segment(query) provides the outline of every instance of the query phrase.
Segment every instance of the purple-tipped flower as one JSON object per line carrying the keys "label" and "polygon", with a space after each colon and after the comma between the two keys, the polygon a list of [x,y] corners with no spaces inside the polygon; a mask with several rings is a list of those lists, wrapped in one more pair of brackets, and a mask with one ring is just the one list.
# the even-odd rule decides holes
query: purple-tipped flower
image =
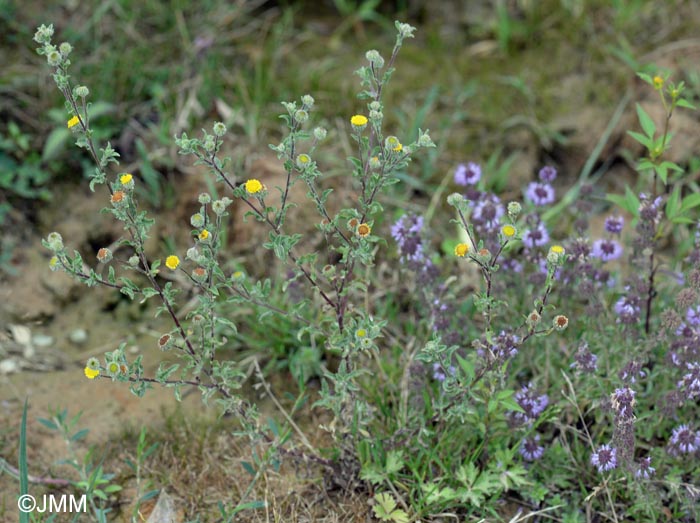
{"label": "purple-tipped flower", "polygon": [[605,227],[604,225],[606,231],[612,234],[620,234],[622,229],[624,225],[624,218],[620,216],[608,216],[605,221]]}
{"label": "purple-tipped flower", "polygon": [[549,237],[548,232],[544,224],[541,222],[533,229],[527,230],[523,235],[522,240],[526,247],[531,248],[538,246],[543,246],[549,242]]}
{"label": "purple-tipped flower", "polygon": [[643,363],[639,361],[633,359],[628,362],[625,365],[618,373],[619,378],[626,383],[636,383],[637,379],[641,379],[646,377],[646,373],[643,367]]}
{"label": "purple-tipped flower", "polygon": [[489,193],[481,193],[476,201],[474,201],[471,217],[475,225],[483,227],[487,229],[497,229],[500,223],[500,219],[505,213],[505,209],[500,199],[496,195]]}
{"label": "purple-tipped flower", "polygon": [[539,444],[540,439],[540,435],[536,434],[534,437],[530,437],[523,440],[520,447],[519,451],[525,460],[529,461],[533,461],[537,460],[541,458],[544,452],[544,447]]}
{"label": "purple-tipped flower", "polygon": [[686,314],[686,319],[690,325],[695,326],[700,326],[700,305],[696,305],[698,306],[688,308]]}
{"label": "purple-tipped flower", "polygon": [[547,394],[539,395],[533,388],[532,384],[528,384],[515,394],[514,398],[517,402],[524,412],[508,412],[509,416],[514,426],[519,426],[534,421],[540,416],[547,406],[549,402]]}
{"label": "purple-tipped flower", "polygon": [[616,389],[614,393],[611,396],[611,403],[616,415],[616,419],[620,421],[629,420],[633,419],[633,408],[635,404],[635,391],[627,386]]}
{"label": "purple-tipped flower", "polygon": [[669,451],[672,455],[678,455],[682,453],[694,453],[700,446],[700,433],[692,430],[686,424],[682,424],[674,429],[668,445]]}
{"label": "purple-tipped flower", "polygon": [[605,444],[598,448],[598,450],[593,453],[591,457],[591,464],[597,467],[598,472],[602,473],[608,471],[613,470],[617,465],[616,449],[607,444]]}
{"label": "purple-tipped flower", "polygon": [[541,206],[547,205],[553,203],[555,199],[555,192],[553,187],[547,183],[531,182],[526,191],[526,197],[536,205]]}
{"label": "purple-tipped flower", "polygon": [[454,174],[454,180],[456,184],[464,186],[474,185],[481,179],[481,168],[478,164],[471,162],[467,164],[459,164]]}
{"label": "purple-tipped flower", "polygon": [[641,311],[639,306],[628,297],[623,296],[614,304],[614,310],[618,318],[616,322],[626,324],[631,324],[635,323],[639,320]]}
{"label": "purple-tipped flower", "polygon": [[552,166],[545,166],[540,169],[538,174],[540,181],[547,183],[551,183],[557,176],[557,169]]}
{"label": "purple-tipped flower", "polygon": [[588,344],[584,340],[580,345],[574,357],[575,361],[570,366],[581,372],[590,373],[597,371],[597,356],[590,351]]}
{"label": "purple-tipped flower", "polygon": [[682,377],[684,378],[677,383],[677,388],[684,393],[687,399],[691,399],[700,396],[700,363],[696,362],[686,364],[688,372]]}
{"label": "purple-tipped flower", "polygon": [[645,457],[640,460],[639,466],[635,473],[635,477],[643,479],[649,479],[655,472],[655,468],[651,466],[651,457]]}
{"label": "purple-tipped flower", "polygon": [[424,257],[423,250],[423,241],[421,236],[421,232],[424,224],[424,217],[415,215],[403,215],[391,228],[391,235],[397,243],[399,248],[402,263],[417,261],[422,261]]}
{"label": "purple-tipped flower", "polygon": [[622,254],[623,250],[621,245],[617,241],[610,239],[599,239],[594,242],[593,247],[592,256],[600,258],[603,262],[611,261],[619,258]]}
{"label": "purple-tipped flower", "polygon": [[[446,375],[443,368],[441,364],[437,362],[433,364],[433,378],[438,381],[442,382],[446,379]],[[450,375],[454,375],[456,368],[450,364],[448,371]]]}

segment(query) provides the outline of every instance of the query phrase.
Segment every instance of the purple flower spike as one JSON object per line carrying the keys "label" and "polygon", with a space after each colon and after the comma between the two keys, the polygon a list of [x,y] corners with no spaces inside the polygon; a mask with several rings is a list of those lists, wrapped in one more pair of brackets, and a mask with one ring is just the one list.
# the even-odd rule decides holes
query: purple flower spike
{"label": "purple flower spike", "polygon": [[597,467],[599,472],[601,473],[612,470],[617,467],[616,450],[614,447],[610,447],[610,445],[605,444],[598,448],[598,450],[591,455],[591,464]]}
{"label": "purple flower spike", "polygon": [[553,187],[547,183],[530,182],[526,191],[526,197],[539,207],[553,203],[555,199],[555,192]]}
{"label": "purple flower spike", "polygon": [[605,221],[605,230],[612,234],[619,234],[624,226],[624,218],[620,216],[608,216]]}
{"label": "purple flower spike", "polygon": [[540,169],[538,176],[541,181],[547,183],[551,183],[557,176],[557,171],[555,167],[549,166],[545,166]]}
{"label": "purple flower spike", "polygon": [[454,175],[454,180],[456,184],[464,186],[474,185],[481,179],[481,168],[478,164],[471,162],[467,164],[459,164]]}
{"label": "purple flower spike", "polygon": [[619,258],[622,254],[623,250],[621,245],[617,241],[609,239],[599,239],[594,242],[593,247],[592,256],[600,258],[603,262],[611,261]]}

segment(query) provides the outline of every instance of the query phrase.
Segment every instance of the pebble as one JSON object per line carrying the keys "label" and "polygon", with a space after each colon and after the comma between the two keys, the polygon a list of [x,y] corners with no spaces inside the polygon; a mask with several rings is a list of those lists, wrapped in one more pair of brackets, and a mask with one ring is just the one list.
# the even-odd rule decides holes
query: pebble
{"label": "pebble", "polygon": [[19,372],[20,368],[18,362],[14,359],[6,359],[0,362],[0,374],[8,374],[16,372]]}
{"label": "pebble", "polygon": [[21,325],[10,325],[9,328],[13,337],[14,341],[21,345],[26,346],[31,344],[31,331],[28,327]]}
{"label": "pebble", "polygon": [[32,337],[32,341],[34,345],[40,348],[46,348],[52,346],[54,343],[54,338],[48,335],[41,334],[37,334]]}
{"label": "pebble", "polygon": [[86,330],[82,328],[79,328],[72,331],[69,335],[69,340],[73,343],[78,345],[82,345],[86,343],[88,338],[88,334]]}

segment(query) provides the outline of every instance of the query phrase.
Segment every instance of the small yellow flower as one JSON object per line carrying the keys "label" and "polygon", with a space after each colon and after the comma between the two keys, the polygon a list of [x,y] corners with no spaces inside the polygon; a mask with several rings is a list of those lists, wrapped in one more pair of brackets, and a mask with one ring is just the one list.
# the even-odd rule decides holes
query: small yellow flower
{"label": "small yellow flower", "polygon": [[357,127],[363,127],[367,125],[368,121],[367,117],[363,115],[356,115],[352,116],[351,121],[352,126]]}
{"label": "small yellow flower", "polygon": [[199,234],[199,236],[198,236],[201,241],[204,241],[208,239],[210,235],[209,231],[205,229],[203,229]]}
{"label": "small yellow flower", "polygon": [[362,338],[366,337],[367,333],[368,332],[364,329],[359,329],[356,331],[356,335],[358,338]]}
{"label": "small yellow flower", "polygon": [[174,255],[169,255],[166,259],[165,265],[170,269],[172,270],[176,270],[180,264],[180,260],[178,256]]}
{"label": "small yellow flower", "polygon": [[49,266],[51,270],[55,270],[58,268],[59,260],[57,256],[53,256],[50,260],[49,262]]}
{"label": "small yellow flower", "polygon": [[454,254],[459,257],[463,257],[468,253],[469,249],[468,245],[464,243],[460,243],[455,247],[454,252]]}
{"label": "small yellow flower", "polygon": [[262,184],[259,180],[255,179],[249,179],[249,180],[245,182],[245,186],[246,190],[249,194],[255,194],[259,192],[263,189],[263,185]]}
{"label": "small yellow flower", "polygon": [[115,376],[119,374],[120,374],[120,365],[116,362],[110,362],[107,368],[107,371],[110,375]]}
{"label": "small yellow flower", "polygon": [[512,238],[516,233],[516,228],[511,225],[504,225],[501,230],[503,235],[507,238]]}
{"label": "small yellow flower", "polygon": [[396,152],[400,152],[403,148],[402,144],[400,143],[397,144],[397,145],[392,148],[392,150]]}
{"label": "small yellow flower", "polygon": [[657,75],[653,77],[653,85],[655,89],[660,90],[662,89],[664,84],[664,80],[662,76]]}
{"label": "small yellow flower", "polygon": [[364,223],[362,223],[357,227],[357,232],[360,237],[366,237],[370,234],[371,230],[371,228],[368,224]]}
{"label": "small yellow flower", "polygon": [[244,275],[242,271],[235,271],[232,275],[233,278],[235,279],[239,279],[243,278]]}
{"label": "small yellow flower", "polygon": [[126,173],[120,176],[120,182],[122,185],[126,185],[128,184],[132,181],[133,177],[132,174]]}
{"label": "small yellow flower", "polygon": [[73,116],[73,117],[69,119],[67,123],[67,127],[70,129],[72,128],[80,123],[80,118],[79,120],[78,116]]}
{"label": "small yellow flower", "polygon": [[560,255],[564,254],[565,250],[561,245],[554,245],[550,247],[550,252]]}
{"label": "small yellow flower", "polygon": [[96,378],[100,373],[99,369],[93,369],[87,366],[84,369],[84,373],[87,378],[91,380]]}

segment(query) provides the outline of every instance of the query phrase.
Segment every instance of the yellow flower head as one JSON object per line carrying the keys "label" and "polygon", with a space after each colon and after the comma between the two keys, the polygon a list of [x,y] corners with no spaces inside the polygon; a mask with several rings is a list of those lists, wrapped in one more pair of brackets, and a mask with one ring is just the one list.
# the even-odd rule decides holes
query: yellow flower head
{"label": "yellow flower head", "polygon": [[654,88],[658,90],[662,89],[664,84],[664,80],[662,76],[657,75],[653,77],[653,84]]}
{"label": "yellow flower head", "polygon": [[116,362],[110,362],[107,367],[107,371],[110,375],[115,376],[119,374],[120,374],[120,365]]}
{"label": "yellow flower head", "polygon": [[235,271],[232,276],[235,279],[239,279],[243,278],[244,275],[242,271]]}
{"label": "yellow flower head", "polygon": [[126,173],[120,176],[120,182],[122,185],[126,185],[128,184],[132,181],[133,177],[132,174]]}
{"label": "yellow flower head", "polygon": [[515,235],[516,231],[515,227],[511,225],[504,225],[501,230],[503,235],[507,238],[511,238]]}
{"label": "yellow flower head", "polygon": [[363,127],[367,125],[368,121],[367,117],[363,115],[355,115],[351,117],[351,123],[353,127]]}
{"label": "yellow flower head", "polygon": [[459,243],[455,248],[454,250],[454,254],[459,257],[464,257],[470,249],[466,243]]}
{"label": "yellow flower head", "polygon": [[359,338],[363,338],[367,336],[367,332],[366,330],[361,328],[356,331],[356,336]]}
{"label": "yellow flower head", "polygon": [[172,270],[176,270],[180,264],[180,260],[178,256],[174,255],[169,255],[166,259],[165,265],[170,269]]}
{"label": "yellow flower head", "polygon": [[357,227],[357,232],[360,237],[365,237],[369,235],[371,231],[371,227],[367,224],[366,223],[362,223]]}
{"label": "yellow flower head", "polygon": [[245,186],[246,190],[249,194],[255,194],[259,192],[263,189],[263,185],[259,180],[255,179],[250,179],[245,182]]}
{"label": "yellow flower head", "polygon": [[79,120],[78,116],[74,116],[68,120],[67,125],[68,129],[72,128],[80,123],[80,118]]}
{"label": "yellow flower head", "polygon": [[49,262],[49,266],[51,270],[55,270],[58,268],[59,260],[57,256],[53,256],[50,260]]}
{"label": "yellow flower head", "polygon": [[87,366],[84,369],[84,373],[87,378],[91,380],[96,378],[100,373],[99,369],[93,369]]}
{"label": "yellow flower head", "polygon": [[205,229],[203,229],[199,234],[199,239],[202,241],[204,241],[208,239],[210,235],[209,231]]}
{"label": "yellow flower head", "polygon": [[549,251],[559,255],[564,254],[565,250],[561,245],[552,245]]}

